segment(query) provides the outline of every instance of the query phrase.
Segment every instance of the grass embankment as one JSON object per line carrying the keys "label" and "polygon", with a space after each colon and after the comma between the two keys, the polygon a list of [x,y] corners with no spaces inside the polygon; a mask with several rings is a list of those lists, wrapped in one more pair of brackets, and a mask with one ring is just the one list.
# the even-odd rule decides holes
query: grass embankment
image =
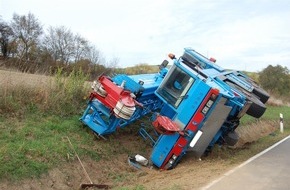
{"label": "grass embankment", "polygon": [[[85,101],[83,98],[88,96],[88,89],[83,88],[86,77],[80,72],[75,72],[69,75],[66,79],[62,78],[61,71],[56,76],[46,82],[45,85],[36,83],[38,80],[29,82],[35,82],[34,86],[24,86],[23,83],[2,82],[0,90],[0,163],[0,179],[12,180],[37,177],[51,169],[66,163],[75,162],[76,158],[66,138],[69,137],[78,153],[81,158],[88,158],[95,161],[102,161],[102,174],[106,180],[118,184],[131,183],[137,178],[132,176],[132,172],[117,170],[113,170],[111,166],[106,168],[105,163],[112,162],[121,155],[128,155],[134,153],[139,153],[150,154],[151,148],[136,134],[141,122],[148,122],[148,118],[137,122],[117,133],[110,135],[107,141],[101,141],[101,143],[94,141],[94,137],[88,128],[82,128],[79,119],[85,106]],[[247,134],[251,134],[258,130],[263,125],[270,125],[273,129],[270,136],[265,133],[266,137],[252,139],[235,149],[229,148],[215,148],[207,160],[224,158],[228,160],[232,163],[237,163],[246,159],[268,147],[284,137],[290,134],[290,107],[277,107],[269,106],[264,116],[260,120],[256,120],[247,116],[244,117],[241,123],[240,130],[241,134],[245,135],[245,141],[247,141]],[[284,114],[284,123],[285,129],[283,134],[279,133],[279,112]]]}
{"label": "grass embankment", "polygon": [[[72,163],[77,161],[76,157],[67,139],[68,136],[76,151],[82,160],[88,160],[107,162],[112,162],[121,155],[129,155],[139,152],[146,152],[149,147],[143,141],[137,134],[137,127],[131,129],[127,128],[110,136],[105,140],[100,139],[96,142],[96,138],[88,128],[82,126],[79,120],[80,115],[76,115],[67,117],[54,116],[46,116],[33,114],[27,115],[24,119],[20,120],[16,118],[1,118],[0,131],[0,144],[2,145],[0,149],[0,179],[15,180],[38,177],[49,170],[67,163]],[[114,170],[104,164],[100,170],[104,171],[104,176],[113,183],[123,182],[130,175],[127,170],[122,171],[118,169]],[[139,122],[134,124],[140,126]],[[80,176],[82,175],[82,171],[80,171]],[[71,168],[73,171],[77,169]]]}
{"label": "grass embankment", "polygon": [[[65,76],[60,69],[54,77],[47,77],[40,75],[23,74],[14,72],[1,71],[0,96],[0,145],[0,179],[6,178],[10,179],[19,178],[24,178],[30,176],[36,176],[42,173],[51,167],[55,166],[70,154],[67,147],[64,143],[63,137],[71,135],[73,139],[85,144],[90,144],[91,141],[86,140],[86,133],[78,132],[78,120],[75,115],[79,114],[83,106],[83,98],[87,93],[87,89],[83,87],[87,77],[80,71],[75,71]],[[96,151],[90,149],[86,150],[81,150],[97,159]],[[82,135],[82,139],[77,137]]]}
{"label": "grass embankment", "polygon": [[[109,137],[107,141],[102,141],[102,143],[96,143],[95,137],[87,127],[83,128],[79,119],[86,106],[86,98],[88,98],[90,85],[85,82],[87,78],[82,72],[77,71],[65,76],[60,70],[54,77],[49,77],[26,74],[21,75],[18,73],[1,71],[0,81],[0,170],[0,180],[14,180],[37,177],[51,169],[72,161],[76,161],[76,158],[68,142],[67,137],[69,137],[80,157],[84,158],[88,158],[94,161],[102,160],[103,161],[109,160],[121,154],[131,154],[137,149],[139,150],[135,152],[144,152],[146,146],[141,139],[134,141],[137,132],[137,128],[122,130],[128,134],[133,133],[134,139],[129,140],[118,133]],[[117,181],[126,174],[118,173],[111,171],[106,171],[107,178]],[[124,138],[128,143],[124,141],[124,145],[120,145],[120,138]]]}
{"label": "grass embankment", "polygon": [[[46,172],[50,169],[75,160],[75,156],[66,138],[68,136],[73,143],[80,157],[89,157],[95,161],[111,159],[112,156],[116,157],[121,154],[126,154],[128,155],[132,153],[149,151],[150,147],[143,143],[136,134],[137,128],[133,128],[131,132],[129,129],[124,129],[123,135],[117,134],[112,135],[107,141],[96,142],[90,130],[86,128],[82,128],[78,120],[80,116],[76,115],[67,117],[54,116],[47,116],[40,114],[31,114],[20,120],[14,117],[10,118],[1,117],[0,132],[0,144],[2,145],[0,149],[0,179],[4,178],[10,180],[21,179],[31,177],[36,177]],[[216,147],[208,159],[224,159],[228,160],[234,164],[243,161],[273,144],[290,133],[290,129],[288,125],[290,122],[288,114],[285,114],[285,129],[283,135],[277,130],[269,136],[260,138],[251,143],[247,143],[241,147],[235,149],[223,148],[221,149]],[[254,121],[249,125],[241,126],[241,128],[245,127],[244,135],[248,133],[254,132],[256,127],[259,127],[257,123],[267,120],[269,118],[263,117],[262,121]],[[270,107],[265,115],[276,115],[282,111],[288,110],[290,113],[290,108],[280,107]],[[126,170],[124,174],[119,174],[108,173],[109,177],[118,182],[122,182],[128,180],[125,176]],[[128,138],[125,133],[131,133],[130,138],[136,138],[131,140],[131,146],[127,147],[120,144],[120,138]],[[279,122],[270,122],[274,125],[279,124]],[[279,126],[273,126],[275,129]],[[269,119],[273,119],[271,116]]]}
{"label": "grass embankment", "polygon": [[[84,130],[80,130],[79,126],[78,117],[73,117],[63,118],[55,116],[45,117],[36,114],[34,115],[30,115],[21,121],[16,118],[1,118],[0,131],[1,129],[0,142],[1,146],[0,151],[0,178],[16,179],[37,176],[47,171],[48,169],[56,166],[63,162],[69,161],[75,156],[69,146],[66,136],[70,137],[71,141],[78,143],[78,152],[89,156],[96,160],[100,159],[99,152],[94,145],[92,146],[94,142],[90,137],[89,133]],[[93,148],[81,148],[82,145],[90,146]]]}

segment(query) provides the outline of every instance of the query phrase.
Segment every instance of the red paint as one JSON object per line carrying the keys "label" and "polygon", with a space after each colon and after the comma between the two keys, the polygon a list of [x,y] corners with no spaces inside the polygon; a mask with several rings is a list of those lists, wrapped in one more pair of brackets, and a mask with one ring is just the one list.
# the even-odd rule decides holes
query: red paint
{"label": "red paint", "polygon": [[[98,79],[107,93],[108,94],[104,97],[101,96],[95,92],[92,92],[90,96],[90,99],[96,98],[106,106],[112,110],[113,109],[114,109],[118,101],[121,101],[125,106],[130,107],[134,107],[136,102],[131,96],[131,92],[122,88],[118,86],[109,78],[105,76],[102,76]],[[139,102],[138,106],[140,104]]]}
{"label": "red paint", "polygon": [[204,115],[200,112],[197,112],[186,127],[186,129],[190,130],[194,132],[196,132],[198,128],[198,124],[204,119]]}
{"label": "red paint", "polygon": [[[215,99],[218,95],[220,90],[216,89],[211,89],[199,107],[197,111],[190,121],[188,125],[185,128],[185,130],[190,130],[194,132],[196,132],[198,128],[198,126],[203,120],[205,116],[201,112],[204,107],[210,98],[214,96]],[[188,142],[185,137],[180,135],[180,136],[171,151],[167,156],[165,160],[160,168],[162,169],[166,169],[164,167],[172,156],[173,154],[177,156],[178,156],[182,153],[184,146],[186,146]]]}
{"label": "red paint", "polygon": [[168,135],[173,134],[176,132],[177,132],[181,131],[177,124],[169,118],[165,116],[159,115],[152,124],[153,124],[154,127],[159,133]]}

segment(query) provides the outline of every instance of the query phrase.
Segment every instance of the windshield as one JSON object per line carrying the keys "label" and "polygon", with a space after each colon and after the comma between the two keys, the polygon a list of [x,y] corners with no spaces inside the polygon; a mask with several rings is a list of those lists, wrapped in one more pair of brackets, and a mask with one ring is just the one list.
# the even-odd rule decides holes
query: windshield
{"label": "windshield", "polygon": [[178,107],[187,93],[194,81],[195,80],[186,73],[179,68],[174,65],[173,65],[171,70],[170,71],[167,75],[160,87],[157,89],[157,93],[162,97],[170,104],[176,108]]}

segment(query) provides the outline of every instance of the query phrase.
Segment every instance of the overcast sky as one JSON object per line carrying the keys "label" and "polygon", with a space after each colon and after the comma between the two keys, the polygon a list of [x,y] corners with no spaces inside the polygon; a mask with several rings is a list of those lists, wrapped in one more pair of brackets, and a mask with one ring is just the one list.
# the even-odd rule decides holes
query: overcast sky
{"label": "overcast sky", "polygon": [[260,71],[270,64],[275,65],[279,64],[290,68],[290,0],[167,0],[44,0],[0,0],[0,14],[5,21],[11,21],[14,12],[20,15],[27,15],[30,11],[43,25],[45,30],[50,26],[64,26],[68,28],[74,33],[78,33],[91,42],[102,52],[107,60],[118,58],[120,67],[131,66],[141,63],[160,64],[166,58],[168,53],[174,53],[179,57],[182,53],[184,47],[191,47],[206,56],[216,58],[219,65],[228,69],[252,71]]}

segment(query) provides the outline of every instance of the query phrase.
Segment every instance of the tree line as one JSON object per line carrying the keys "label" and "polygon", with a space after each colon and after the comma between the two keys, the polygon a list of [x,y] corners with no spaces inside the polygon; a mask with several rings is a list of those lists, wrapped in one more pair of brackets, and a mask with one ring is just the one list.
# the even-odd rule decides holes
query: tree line
{"label": "tree line", "polygon": [[0,14],[0,49],[1,59],[6,60],[2,63],[7,67],[14,67],[22,71],[34,73],[35,72],[49,71],[53,73],[61,66],[67,72],[80,67],[84,72],[94,75],[106,71],[116,66],[119,60],[116,58],[111,61],[107,62],[98,49],[86,39],[79,34],[75,34],[69,29],[64,26],[58,26],[56,27],[50,26],[45,32],[40,21],[31,12],[26,15],[19,15],[15,13],[11,21],[4,21]]}

